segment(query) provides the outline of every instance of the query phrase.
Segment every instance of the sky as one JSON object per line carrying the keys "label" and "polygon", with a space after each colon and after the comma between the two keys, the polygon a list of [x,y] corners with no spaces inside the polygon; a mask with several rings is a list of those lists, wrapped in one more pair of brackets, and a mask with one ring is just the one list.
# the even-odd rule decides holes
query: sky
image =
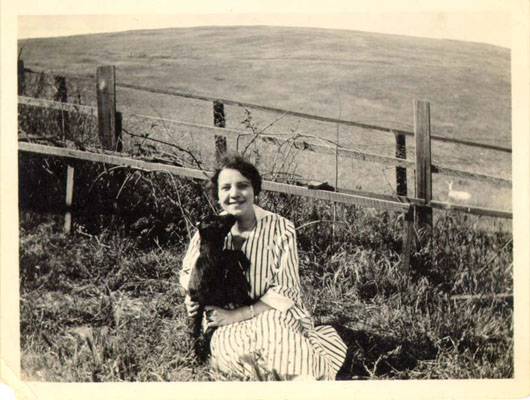
{"label": "sky", "polygon": [[18,38],[45,37],[130,30],[213,25],[264,25],[312,27],[355,30],[436,38],[444,38],[492,44],[510,48],[511,38],[511,1],[485,0],[447,0],[443,2],[431,0],[400,0],[386,1],[382,0],[369,2],[329,0],[325,2],[309,0],[303,2],[298,0],[285,1],[269,0],[265,6],[265,1],[255,0],[239,1],[233,0],[217,1],[175,2],[168,4],[163,0],[154,2],[145,10],[140,0],[133,9],[129,6],[119,7],[121,1],[115,0],[111,6],[101,4],[96,15],[95,9],[82,6],[55,8],[49,5],[55,1],[34,2],[23,0],[17,11]]}

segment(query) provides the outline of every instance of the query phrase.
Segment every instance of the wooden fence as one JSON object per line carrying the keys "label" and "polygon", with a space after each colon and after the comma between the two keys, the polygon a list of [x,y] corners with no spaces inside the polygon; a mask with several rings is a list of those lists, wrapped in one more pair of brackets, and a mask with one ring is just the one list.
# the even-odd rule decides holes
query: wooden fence
{"label": "wooden fence", "polygon": [[[397,179],[397,194],[407,196],[406,177],[406,169],[415,169],[415,162],[406,159],[406,147],[400,143],[406,143],[397,137],[396,158],[373,153],[356,150],[313,143],[300,139],[295,139],[292,144],[298,149],[321,154],[335,155],[336,150],[341,157],[365,161],[395,167],[399,176],[401,171],[402,178]],[[178,120],[139,114],[129,114],[117,112],[117,120],[131,116],[157,121],[166,122],[187,127],[207,129],[215,136],[219,137],[230,136],[238,137],[252,135],[247,131],[212,125],[206,125]],[[63,103],[48,100],[19,96],[18,100],[21,104],[83,114],[95,117],[98,115],[96,107],[75,104]],[[485,174],[469,172],[438,164],[432,164],[432,173],[438,173],[450,176],[484,182],[504,187],[511,187],[511,180]],[[265,142],[276,144],[281,144],[281,140],[277,136],[264,134],[260,134],[258,139]],[[121,128],[116,128],[116,135],[120,136]],[[215,146],[222,151],[220,145]]]}
{"label": "wooden fence", "polygon": [[[414,132],[410,132],[350,121],[324,117],[229,100],[198,96],[125,84],[117,84],[114,65],[97,67],[96,76],[97,108],[81,105],[66,103],[64,77],[60,77],[64,93],[55,101],[24,97],[25,71],[23,61],[19,60],[19,104],[97,116],[99,140],[106,154],[19,142],[19,151],[63,157],[67,160],[77,159],[119,165],[153,171],[165,171],[173,174],[195,179],[206,179],[207,175],[204,171],[129,158],[120,154],[122,143],[122,119],[128,116],[116,111],[116,86],[179,96],[213,102],[213,126],[202,125],[183,121],[167,120],[180,125],[207,128],[213,135],[217,158],[227,150],[226,135],[250,135],[245,131],[226,128],[224,104],[236,105],[311,119],[342,124],[391,133],[395,136],[396,146],[395,157],[386,156],[339,147],[326,146],[295,139],[293,144],[296,148],[323,154],[338,154],[345,157],[388,165],[396,167],[396,196],[347,189],[321,190],[269,181],[263,183],[264,190],[268,190],[342,203],[395,211],[404,212],[404,265],[407,266],[413,239],[413,229],[432,226],[432,208],[453,210],[472,214],[503,218],[512,218],[512,212],[440,202],[432,200],[432,174],[437,173],[471,179],[507,187],[511,187],[511,181],[498,177],[464,171],[440,165],[432,165],[430,143],[434,140],[506,152],[512,151],[508,148],[431,135],[430,114],[430,103],[418,100],[414,100]],[[73,166],[69,165],[67,171],[67,210],[71,206],[73,189],[74,173]],[[406,136],[414,136],[416,148],[415,161],[406,160]],[[407,178],[407,169],[415,170],[415,196],[408,196]],[[259,140],[279,143],[277,137],[260,133]],[[65,230],[70,231],[71,217],[68,211],[65,220]],[[164,118],[140,116],[159,120]]]}

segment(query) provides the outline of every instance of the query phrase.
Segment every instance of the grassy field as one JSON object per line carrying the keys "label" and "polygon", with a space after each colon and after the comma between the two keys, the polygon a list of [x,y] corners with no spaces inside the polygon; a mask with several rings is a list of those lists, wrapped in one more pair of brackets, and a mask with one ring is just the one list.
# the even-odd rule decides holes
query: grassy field
{"label": "grassy field", "polygon": [[[22,372],[25,379],[56,381],[196,381],[217,379],[193,359],[185,330],[186,318],[177,276],[193,223],[210,210],[201,184],[160,173],[150,173],[79,162],[76,166],[73,234],[63,234],[65,164],[59,159],[20,155],[19,173],[20,225],[20,314]],[[21,41],[22,55],[28,67],[70,73],[94,73],[97,64],[115,63],[119,81],[230,98],[299,111],[411,129],[413,97],[432,101],[433,133],[510,146],[510,100],[509,51],[495,46],[354,32],[290,28],[234,27],[162,30]],[[340,379],[510,378],[513,374],[513,307],[511,299],[455,299],[451,296],[512,292],[512,222],[436,211],[432,238],[418,231],[422,249],[412,255],[410,272],[403,271],[400,256],[402,248],[402,216],[370,209],[337,206],[336,214],[329,203],[264,192],[259,204],[293,220],[297,229],[304,300],[318,323],[333,324],[349,346],[348,359],[340,374]],[[213,139],[203,131],[131,116],[123,121],[125,130],[145,137],[126,141],[126,151],[136,156],[173,158],[188,166],[200,161],[211,167]],[[391,155],[394,150],[393,137],[336,126],[227,107],[228,126],[254,131],[273,123],[266,133],[304,134],[320,140],[339,138],[340,145]],[[289,147],[250,147],[250,153],[268,179],[299,176],[333,181],[335,170],[333,156],[321,158]],[[118,110],[211,124],[211,104],[128,90],[118,90]],[[434,162],[510,178],[510,157],[438,144],[433,149]],[[394,169],[342,160],[339,166],[339,186],[393,193]],[[510,209],[511,191],[458,180],[455,187],[473,192],[472,205]],[[62,129],[56,113],[19,107],[19,123],[25,133],[54,134]],[[96,121],[71,115],[70,147],[90,146],[96,143]],[[94,82],[68,81],[70,100],[94,105]],[[50,97],[49,87],[34,74],[28,74],[27,95]],[[445,177],[434,176],[434,198],[446,200]],[[149,145],[148,138],[164,139],[182,147]]]}
{"label": "grassy field", "polygon": [[[510,51],[506,49],[488,45],[447,40],[424,39],[360,32],[297,28],[263,27],[204,27],[185,29],[173,29],[25,40],[18,41],[23,60],[31,68],[63,73],[94,74],[97,66],[103,64],[116,64],[118,82],[234,99],[297,111],[412,130],[412,99],[424,99],[432,102],[432,134],[510,146],[511,140]],[[394,155],[395,145],[392,135],[288,117],[252,110],[253,123],[257,129],[269,126],[266,133],[300,134],[339,142],[341,146],[387,155]],[[210,103],[126,89],[118,89],[117,98],[118,110],[207,124],[212,123],[212,107]],[[511,157],[507,154],[433,142],[433,161],[439,164],[507,178],[511,178]],[[340,158],[337,186],[393,194],[394,168]],[[208,154],[203,143],[213,143],[211,136],[198,129],[139,118],[128,118],[123,123],[128,132],[195,146],[194,151]],[[471,205],[504,209],[511,209],[511,190],[462,179],[455,179],[455,189],[472,192]],[[296,172],[310,179],[335,181],[334,157],[299,152],[295,158]],[[77,81],[69,87],[70,100],[95,105],[94,82]],[[238,107],[226,107],[227,127],[245,128],[246,112]],[[447,200],[447,177],[435,175],[432,193],[435,199]],[[414,145],[408,139],[408,158],[414,159]],[[268,169],[270,161],[263,159],[263,168]],[[414,186],[411,175],[408,187]],[[237,145],[233,141],[228,144],[233,148]]]}
{"label": "grassy field", "polygon": [[[78,181],[85,203],[74,211],[74,234],[66,235],[62,232],[63,220],[59,213],[50,213],[60,197],[64,167],[61,162],[35,157],[23,160],[22,183],[35,188],[32,193],[22,193],[23,209],[20,214],[21,340],[23,378],[54,381],[179,381],[216,379],[204,365],[198,365],[191,354],[182,294],[178,286],[178,272],[189,234],[190,225],[208,210],[201,185],[162,174],[105,170],[103,166],[82,168]],[[458,214],[436,213],[432,240],[420,234],[423,249],[413,254],[411,270],[404,273],[400,260],[402,224],[400,215],[353,207],[338,207],[335,229],[331,225],[333,210],[327,203],[265,192],[259,204],[293,220],[297,227],[303,299],[319,323],[334,324],[349,346],[348,360],[339,376],[344,379],[508,378],[513,375],[513,343],[512,304],[510,299],[455,300],[450,296],[512,292],[512,234],[496,229],[493,222],[488,230],[476,229],[479,219]],[[47,199],[41,197],[43,186],[49,189]],[[83,182],[94,189],[83,193]]]}

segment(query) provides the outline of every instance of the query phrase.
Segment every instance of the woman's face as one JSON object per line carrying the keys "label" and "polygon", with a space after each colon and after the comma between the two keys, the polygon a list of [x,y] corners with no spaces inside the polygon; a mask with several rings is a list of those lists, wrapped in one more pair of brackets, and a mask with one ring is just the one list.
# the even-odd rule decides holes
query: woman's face
{"label": "woman's face", "polygon": [[254,212],[253,208],[254,200],[254,192],[252,184],[250,180],[241,174],[238,170],[226,168],[221,171],[218,178],[218,196],[219,202],[223,210],[239,218],[251,217]]}

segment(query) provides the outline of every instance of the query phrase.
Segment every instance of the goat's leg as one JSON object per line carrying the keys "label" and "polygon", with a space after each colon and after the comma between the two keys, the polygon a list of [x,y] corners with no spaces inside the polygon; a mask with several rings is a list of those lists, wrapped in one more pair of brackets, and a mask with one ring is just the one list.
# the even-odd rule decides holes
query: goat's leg
{"label": "goat's leg", "polygon": [[202,359],[202,348],[201,339],[202,323],[204,312],[204,306],[199,306],[196,315],[194,315],[189,323],[189,332],[192,340],[192,344],[195,356],[200,360]]}
{"label": "goat's leg", "polygon": [[210,347],[211,339],[216,328],[208,328],[203,334],[201,338],[201,358],[202,356],[201,362],[205,362],[210,354]]}

